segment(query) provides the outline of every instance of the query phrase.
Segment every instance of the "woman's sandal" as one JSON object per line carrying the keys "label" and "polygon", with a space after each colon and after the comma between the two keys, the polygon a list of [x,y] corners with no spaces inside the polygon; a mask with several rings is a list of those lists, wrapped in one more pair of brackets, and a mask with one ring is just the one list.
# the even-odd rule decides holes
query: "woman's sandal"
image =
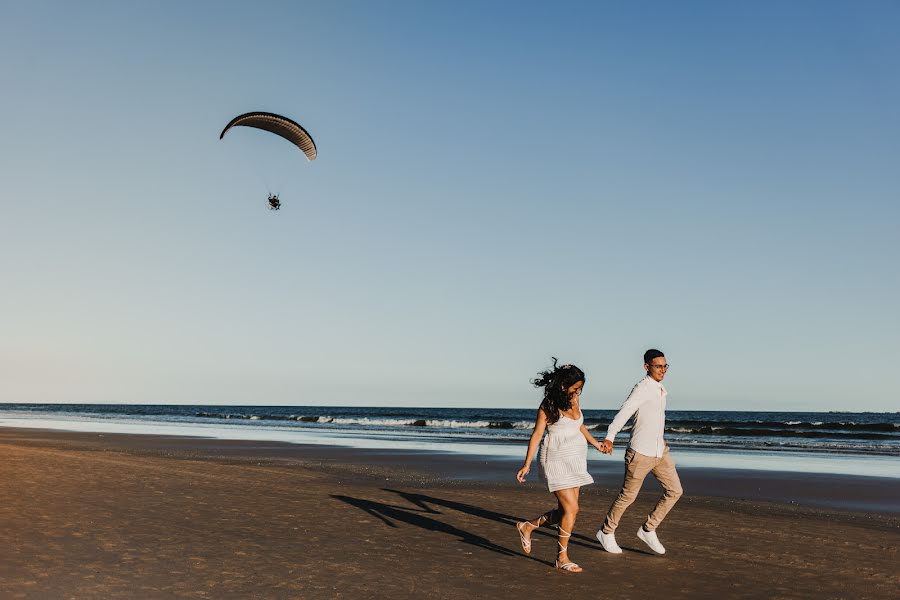
{"label": "woman's sandal", "polygon": [[524,521],[516,524],[516,527],[518,531],[520,536],[520,540],[522,548],[526,555],[531,553],[531,547],[532,543],[530,537],[526,537],[523,529],[525,526],[532,525],[529,521]]}
{"label": "woman's sandal", "polygon": [[[555,568],[569,572],[582,572],[583,570],[580,566],[573,562],[560,563],[559,558],[556,559]],[[564,531],[561,526],[557,526],[559,531],[559,538],[567,538],[571,537],[571,533]],[[557,556],[567,551],[567,546],[563,546],[559,540],[558,543],[560,549]]]}
{"label": "woman's sandal", "polygon": [[532,532],[548,520],[547,514],[539,516],[538,521],[538,525],[534,525],[529,521],[517,522],[516,527],[520,536],[520,540],[523,551],[527,554],[530,554],[531,550],[532,541],[530,537],[526,537],[523,530],[526,525],[530,525],[534,528]]}

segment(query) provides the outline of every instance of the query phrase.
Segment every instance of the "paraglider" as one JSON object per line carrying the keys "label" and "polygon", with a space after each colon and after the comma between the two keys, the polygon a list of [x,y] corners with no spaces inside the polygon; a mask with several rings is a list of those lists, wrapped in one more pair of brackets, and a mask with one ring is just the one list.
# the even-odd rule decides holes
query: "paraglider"
{"label": "paraglider", "polygon": [[[317,156],[317,150],[314,140],[306,130],[296,122],[286,117],[272,113],[264,112],[249,112],[236,117],[227,124],[220,134],[220,141],[232,127],[243,126],[264,130],[279,136],[288,141],[301,150],[309,161],[315,160]],[[270,194],[268,200],[270,210],[279,210],[281,205],[278,194]]]}

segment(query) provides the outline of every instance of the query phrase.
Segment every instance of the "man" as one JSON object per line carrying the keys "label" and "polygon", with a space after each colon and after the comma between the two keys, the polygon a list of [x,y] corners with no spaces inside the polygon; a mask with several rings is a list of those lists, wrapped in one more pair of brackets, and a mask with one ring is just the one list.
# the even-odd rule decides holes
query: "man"
{"label": "man", "polygon": [[666,550],[659,541],[655,530],[683,493],[682,487],[667,445],[664,440],[665,411],[667,391],[662,383],[668,368],[664,353],[655,349],[649,349],[644,355],[644,367],[648,375],[636,384],[610,425],[604,440],[601,444],[601,451],[611,455],[614,437],[634,414],[634,420],[629,447],[625,455],[625,474],[623,487],[609,510],[601,528],[597,533],[597,538],[606,551],[616,554],[623,552],[615,540],[615,531],[623,514],[636,498],[646,476],[651,472],[661,485],[664,493],[637,533],[638,538],[648,545],[655,553],[664,554]]}

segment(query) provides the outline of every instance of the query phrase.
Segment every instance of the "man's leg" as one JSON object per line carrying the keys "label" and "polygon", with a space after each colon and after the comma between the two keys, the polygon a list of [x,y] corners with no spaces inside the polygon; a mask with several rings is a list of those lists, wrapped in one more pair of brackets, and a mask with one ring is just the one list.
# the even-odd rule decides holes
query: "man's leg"
{"label": "man's leg", "polygon": [[664,489],[664,493],[648,517],[644,527],[646,531],[654,531],[660,524],[682,495],[683,491],[674,463],[667,448],[659,464],[651,471]]}
{"label": "man's leg", "polygon": [[626,451],[625,477],[622,488],[609,510],[602,527],[602,531],[607,534],[614,532],[618,525],[621,517],[625,511],[635,500],[646,476],[651,470],[656,462],[655,458],[642,455],[630,449]]}

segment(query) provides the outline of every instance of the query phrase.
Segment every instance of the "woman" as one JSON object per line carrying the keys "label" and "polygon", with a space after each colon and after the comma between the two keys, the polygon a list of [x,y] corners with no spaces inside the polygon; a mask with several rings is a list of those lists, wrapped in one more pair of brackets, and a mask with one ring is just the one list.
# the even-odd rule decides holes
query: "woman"
{"label": "woman", "polygon": [[532,382],[535,386],[544,388],[544,398],[537,412],[536,420],[524,464],[517,473],[517,481],[523,483],[540,445],[540,476],[557,498],[558,507],[532,520],[517,523],[523,551],[530,555],[533,531],[542,525],[557,526],[559,551],[555,565],[558,569],[570,572],[582,572],[582,568],[569,559],[567,551],[568,542],[576,520],[580,487],[594,482],[587,470],[587,442],[600,450],[600,445],[583,424],[584,420],[579,401],[585,382],[584,372],[576,366],[567,364],[557,367],[557,359],[553,356],[553,368],[543,372]]}

